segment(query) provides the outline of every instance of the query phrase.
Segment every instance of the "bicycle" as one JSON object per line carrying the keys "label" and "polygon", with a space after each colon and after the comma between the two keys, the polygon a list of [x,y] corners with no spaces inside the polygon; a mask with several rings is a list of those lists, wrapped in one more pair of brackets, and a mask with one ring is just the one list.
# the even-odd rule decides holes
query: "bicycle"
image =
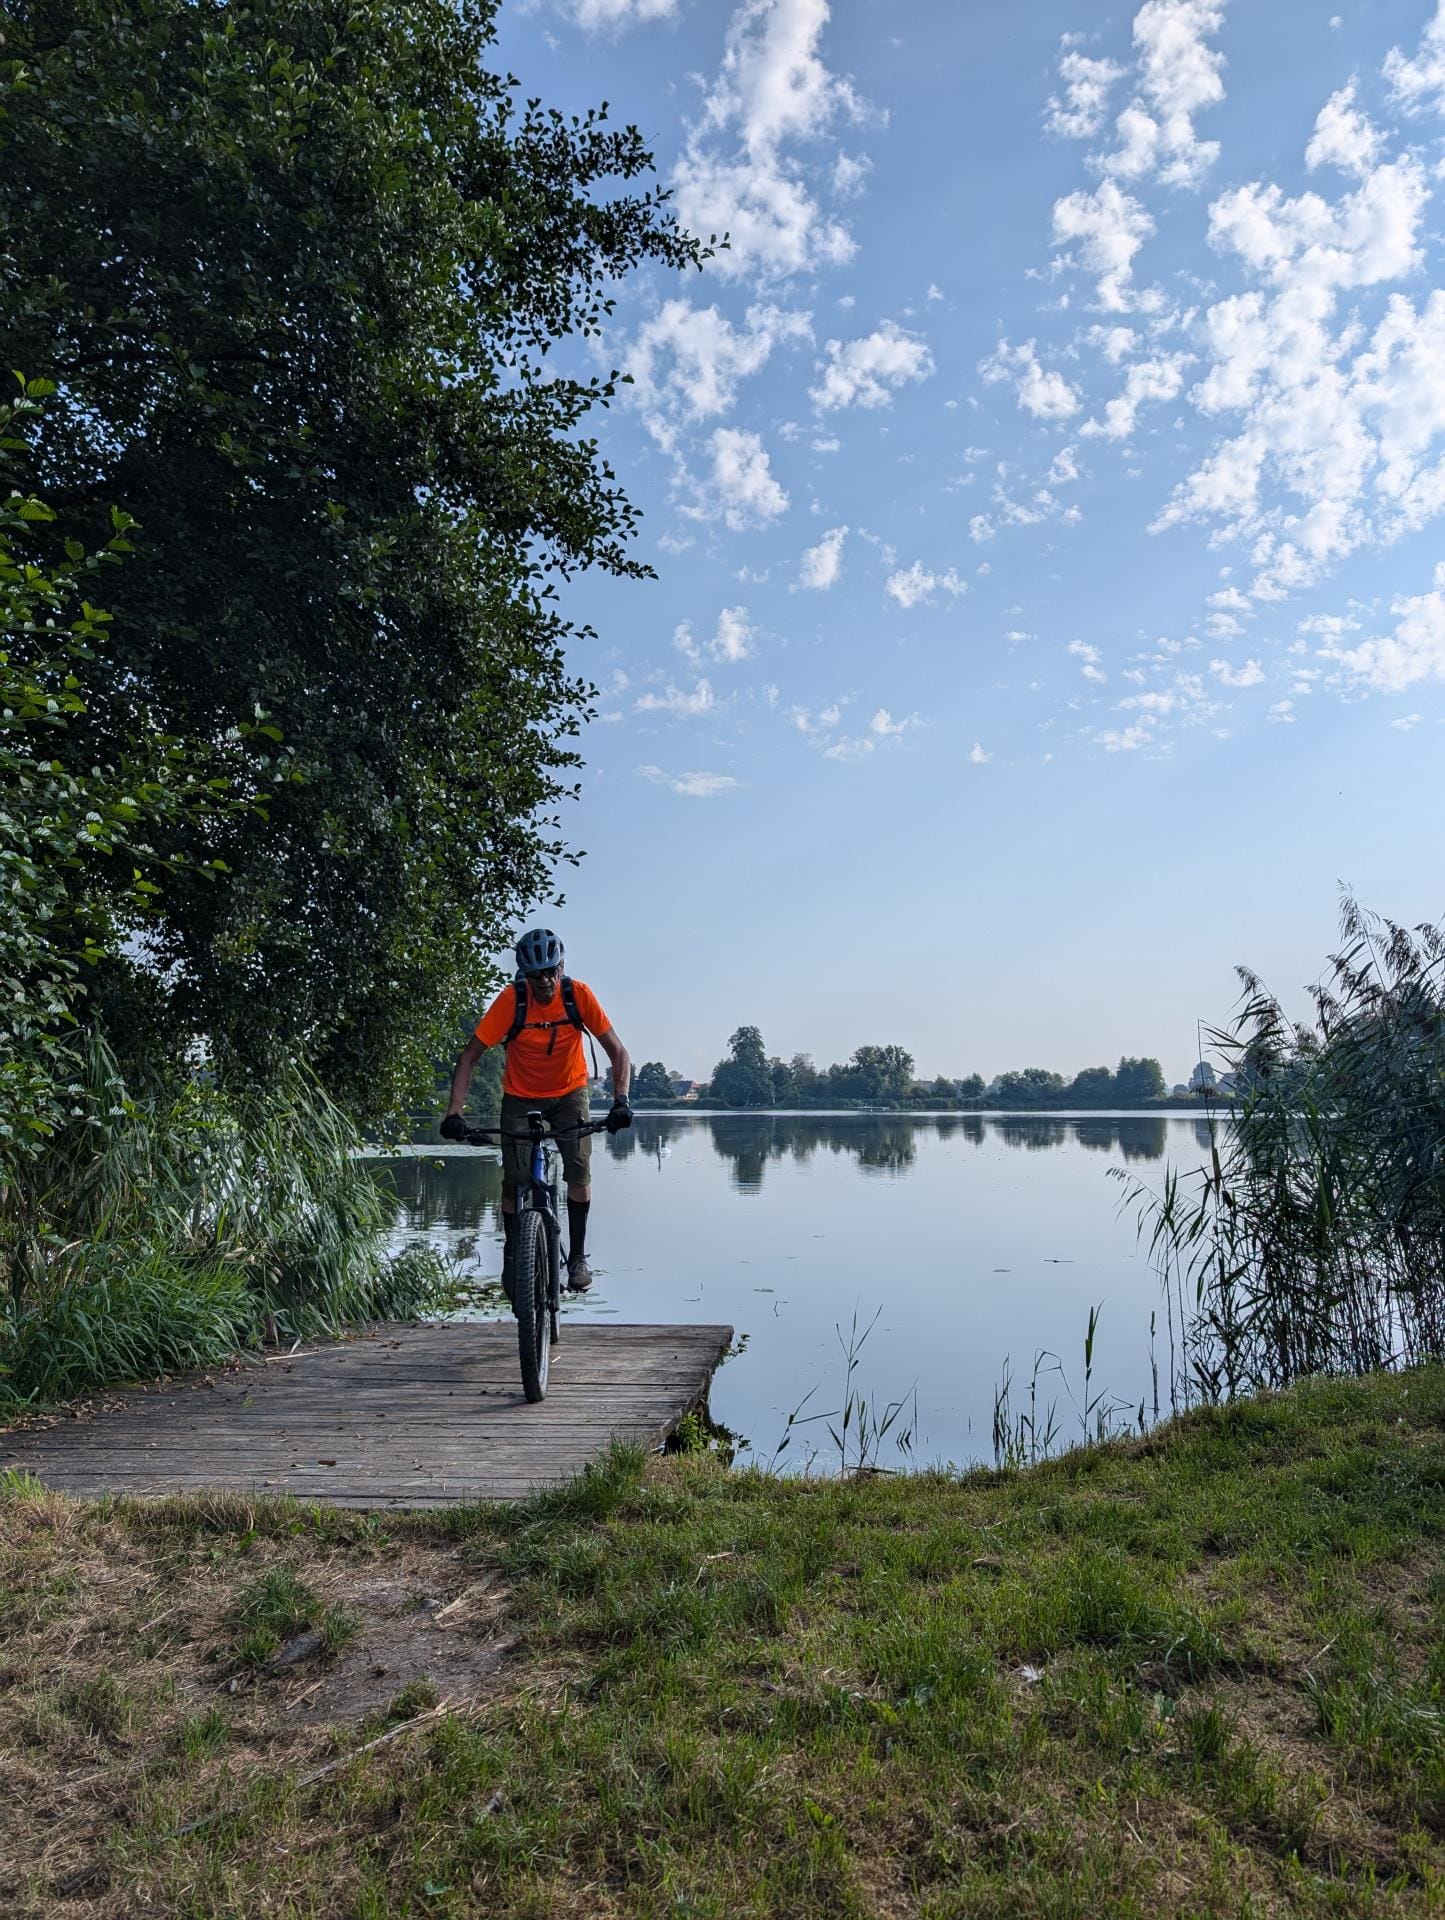
{"label": "bicycle", "polygon": [[[523,1389],[527,1400],[535,1404],[546,1398],[551,1348],[558,1340],[562,1261],[559,1196],[554,1153],[547,1143],[562,1137],[536,1110],[527,1113],[527,1131],[468,1127],[461,1137],[464,1144],[482,1144],[507,1137],[531,1140],[532,1150],[529,1179],[517,1186],[512,1303],[517,1324]],[[585,1135],[606,1129],[605,1119],[562,1129],[563,1134]]]}

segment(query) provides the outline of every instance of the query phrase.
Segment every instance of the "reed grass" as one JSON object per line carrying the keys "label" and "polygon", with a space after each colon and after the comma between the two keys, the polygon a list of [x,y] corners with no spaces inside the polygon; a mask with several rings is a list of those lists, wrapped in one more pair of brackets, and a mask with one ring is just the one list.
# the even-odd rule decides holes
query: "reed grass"
{"label": "reed grass", "polygon": [[1255,974],[1240,969],[1244,992],[1234,1025],[1209,1037],[1239,1078],[1243,1096],[1229,1117],[1210,1116],[1210,1163],[1193,1178],[1169,1168],[1161,1193],[1128,1181],[1150,1252],[1165,1282],[1175,1404],[1225,1399],[1315,1374],[1359,1375],[1440,1358],[1445,1351],[1445,931],[1429,924],[1410,929],[1365,913],[1348,893],[1341,908],[1342,944],[1313,990],[1314,1024],[1295,1025]]}
{"label": "reed grass", "polygon": [[0,1320],[0,1400],[55,1401],[114,1382],[218,1363],[242,1344],[323,1336],[360,1321],[414,1315],[445,1299],[451,1278],[440,1256],[421,1244],[390,1251],[391,1199],[356,1156],[361,1138],[347,1115],[298,1067],[264,1090],[235,1090],[190,1073],[137,1092],[127,1087],[103,1036],[89,1037],[74,1094],[77,1119],[40,1153],[1,1168],[0,1274],[6,1285]]}

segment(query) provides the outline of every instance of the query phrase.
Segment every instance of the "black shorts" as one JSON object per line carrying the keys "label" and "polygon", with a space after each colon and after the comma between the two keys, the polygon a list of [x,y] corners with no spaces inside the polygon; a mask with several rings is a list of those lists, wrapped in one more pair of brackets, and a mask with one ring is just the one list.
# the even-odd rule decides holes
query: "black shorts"
{"label": "black shorts", "polygon": [[513,1136],[526,1130],[526,1114],[536,1110],[562,1134],[555,1144],[562,1160],[567,1185],[589,1184],[592,1136],[579,1134],[574,1129],[590,1120],[590,1103],[587,1088],[581,1088],[552,1100],[503,1093],[501,1108],[502,1149],[505,1184],[509,1190],[530,1179],[531,1140]]}

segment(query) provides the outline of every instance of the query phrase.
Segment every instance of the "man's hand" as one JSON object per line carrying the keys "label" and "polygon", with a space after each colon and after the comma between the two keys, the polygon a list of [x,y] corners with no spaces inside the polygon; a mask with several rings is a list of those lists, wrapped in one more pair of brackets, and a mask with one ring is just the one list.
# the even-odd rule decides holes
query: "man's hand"
{"label": "man's hand", "polygon": [[448,1113],[441,1122],[439,1131],[443,1140],[460,1141],[465,1139],[467,1129],[464,1117],[459,1113]]}
{"label": "man's hand", "polygon": [[627,1095],[618,1094],[614,1099],[611,1109],[606,1117],[605,1126],[609,1134],[614,1134],[631,1126],[633,1115]]}

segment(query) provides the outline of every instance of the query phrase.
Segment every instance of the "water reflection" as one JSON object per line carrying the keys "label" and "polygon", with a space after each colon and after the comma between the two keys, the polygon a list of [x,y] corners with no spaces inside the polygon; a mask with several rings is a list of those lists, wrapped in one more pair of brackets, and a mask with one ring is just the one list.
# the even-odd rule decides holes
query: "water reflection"
{"label": "water reflection", "polygon": [[[649,1156],[661,1167],[679,1138],[706,1139],[739,1194],[760,1194],[770,1164],[806,1165],[820,1155],[851,1159],[863,1174],[896,1179],[914,1167],[922,1144],[933,1138],[982,1148],[992,1140],[1029,1153],[1055,1151],[1075,1143],[1090,1151],[1136,1162],[1163,1158],[1168,1123],[1164,1117],[1135,1115],[956,1114],[932,1116],[806,1113],[661,1115],[637,1114],[631,1130],[597,1136],[607,1155],[618,1163]],[[391,1163],[387,1170],[409,1227],[500,1228],[501,1166],[493,1157],[450,1155],[442,1161],[421,1157]],[[1208,1149],[1207,1123],[1195,1120],[1193,1128],[1197,1144]]]}

